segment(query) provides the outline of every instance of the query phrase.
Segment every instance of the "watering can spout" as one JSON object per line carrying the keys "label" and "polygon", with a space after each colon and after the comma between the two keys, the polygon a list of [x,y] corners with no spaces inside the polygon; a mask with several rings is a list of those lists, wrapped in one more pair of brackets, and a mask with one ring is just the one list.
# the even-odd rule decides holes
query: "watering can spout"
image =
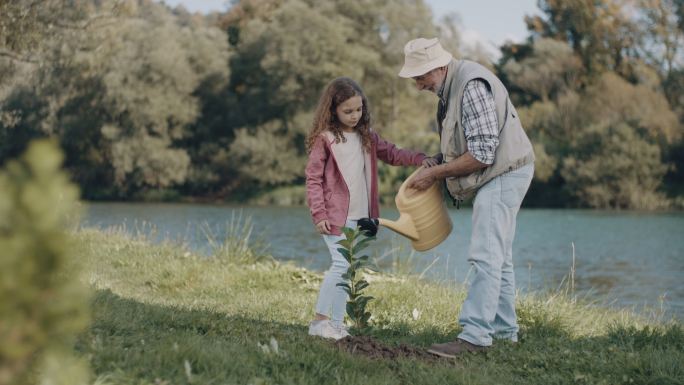
{"label": "watering can spout", "polygon": [[378,218],[379,224],[386,227],[395,232],[414,241],[418,241],[419,236],[414,224],[413,220],[410,215],[402,213],[399,218],[395,221],[390,220],[381,218]]}

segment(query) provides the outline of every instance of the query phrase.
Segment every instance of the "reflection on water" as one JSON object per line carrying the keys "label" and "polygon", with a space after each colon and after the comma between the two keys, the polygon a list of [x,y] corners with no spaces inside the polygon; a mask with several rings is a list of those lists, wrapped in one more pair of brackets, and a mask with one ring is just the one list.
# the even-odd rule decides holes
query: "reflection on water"
{"label": "reflection on water", "polygon": [[[597,302],[640,309],[645,306],[660,308],[662,299],[666,315],[684,318],[684,284],[680,281],[684,273],[684,213],[652,213],[567,210],[539,210],[523,209],[519,215],[514,251],[518,288],[522,291],[570,288],[569,274],[573,265],[573,244],[575,257],[574,288],[576,294]],[[329,256],[322,240],[315,232],[306,208],[216,206],[212,205],[94,203],[89,205],[82,224],[95,227],[125,226],[127,232],[151,234],[154,240],[170,239],[177,240],[202,253],[209,253],[209,248],[202,227],[210,228],[214,235],[224,234],[231,220],[240,215],[252,221],[254,237],[268,244],[270,253],[280,260],[291,261],[315,270],[325,270],[329,264]],[[469,269],[467,259],[468,245],[471,232],[469,208],[449,211],[455,228],[446,241],[434,249],[424,253],[413,252],[408,241],[384,229],[370,251],[380,262],[382,269],[410,270],[435,280],[465,283]],[[395,210],[383,208],[383,217],[393,219],[399,216]]]}

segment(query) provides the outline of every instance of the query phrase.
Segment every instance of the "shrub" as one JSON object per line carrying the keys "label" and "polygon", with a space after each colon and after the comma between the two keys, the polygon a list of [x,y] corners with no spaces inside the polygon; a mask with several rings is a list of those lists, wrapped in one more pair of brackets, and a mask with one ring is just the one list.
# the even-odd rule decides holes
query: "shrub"
{"label": "shrub", "polygon": [[84,367],[63,351],[72,346],[74,336],[86,326],[88,319],[87,291],[75,273],[77,269],[69,253],[69,242],[65,231],[68,225],[76,223],[74,215],[78,190],[59,169],[63,156],[53,143],[45,141],[33,142],[21,159],[8,162],[0,174],[0,342],[0,385],[10,384],[14,385],[36,383],[35,373],[42,373],[44,382],[77,384],[87,378]]}

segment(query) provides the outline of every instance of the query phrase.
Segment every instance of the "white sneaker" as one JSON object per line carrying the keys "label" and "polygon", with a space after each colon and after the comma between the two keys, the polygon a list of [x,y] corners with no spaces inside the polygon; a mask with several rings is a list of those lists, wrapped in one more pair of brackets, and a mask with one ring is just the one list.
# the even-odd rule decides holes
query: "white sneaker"
{"label": "white sneaker", "polygon": [[350,335],[343,325],[336,326],[334,323],[329,320],[315,320],[310,322],[308,334],[314,336],[320,336],[320,337],[338,340]]}
{"label": "white sneaker", "polygon": [[349,334],[348,329],[344,324],[345,323],[337,323],[331,322],[332,326],[340,333],[341,337],[342,338],[346,338],[344,337],[350,336],[350,332]]}

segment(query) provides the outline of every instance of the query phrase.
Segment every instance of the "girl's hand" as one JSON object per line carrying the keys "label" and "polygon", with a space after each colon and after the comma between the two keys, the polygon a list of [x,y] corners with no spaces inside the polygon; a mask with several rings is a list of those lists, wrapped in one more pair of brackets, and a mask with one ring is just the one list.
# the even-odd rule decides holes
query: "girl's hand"
{"label": "girl's hand", "polygon": [[439,160],[434,157],[427,157],[429,158],[425,158],[422,162],[422,166],[426,168],[427,168],[438,165],[440,163]]}
{"label": "girl's hand", "polygon": [[328,220],[323,220],[316,224],[316,228],[319,233],[322,234],[330,235],[331,233],[331,226]]}

